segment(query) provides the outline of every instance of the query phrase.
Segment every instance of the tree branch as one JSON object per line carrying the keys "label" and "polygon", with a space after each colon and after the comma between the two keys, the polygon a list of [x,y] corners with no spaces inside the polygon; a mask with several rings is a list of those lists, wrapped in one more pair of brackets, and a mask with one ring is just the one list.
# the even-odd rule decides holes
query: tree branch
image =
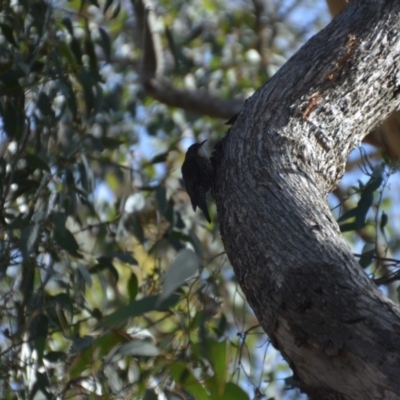
{"label": "tree branch", "polygon": [[179,89],[171,85],[168,81],[160,79],[154,79],[144,82],[144,87],[149,95],[161,102],[170,106],[183,108],[183,109],[212,117],[219,118],[229,119],[240,111],[243,104],[243,100],[237,100],[233,99],[229,100],[224,100],[217,96],[215,96],[204,90],[191,90]]}
{"label": "tree branch", "polygon": [[193,112],[212,117],[229,119],[240,111],[243,104],[243,100],[239,99],[224,100],[217,96],[203,90],[186,90],[176,88],[163,77],[163,59],[160,34],[156,27],[156,23],[152,5],[150,0],[131,0],[135,13],[139,34],[139,41],[142,51],[140,77],[141,75],[142,85],[146,92],[155,99],[171,107],[178,107]]}
{"label": "tree branch", "polygon": [[227,136],[216,146],[212,159],[216,179],[212,189],[217,205],[222,237],[230,260],[243,290],[264,329],[289,363],[299,386],[314,399],[398,399],[400,395],[400,310],[378,290],[361,269],[344,240],[325,200],[329,191],[335,188],[343,173],[348,154],[376,126],[399,106],[400,17],[400,3],[381,0],[361,0],[353,2],[326,28],[313,38],[281,68],[279,72],[247,101]]}
{"label": "tree branch", "polygon": [[138,40],[142,53],[139,73],[143,79],[150,79],[162,75],[163,71],[163,58],[161,40],[156,24],[153,6],[150,0],[131,0],[135,14],[138,31]]}

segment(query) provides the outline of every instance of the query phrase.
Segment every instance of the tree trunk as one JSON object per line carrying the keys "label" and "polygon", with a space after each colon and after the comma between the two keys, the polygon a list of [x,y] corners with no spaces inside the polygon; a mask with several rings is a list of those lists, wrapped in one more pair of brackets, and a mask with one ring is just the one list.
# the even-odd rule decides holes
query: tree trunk
{"label": "tree trunk", "polygon": [[213,193],[217,204],[222,236],[228,255],[244,293],[267,334],[291,366],[298,386],[314,399],[400,399],[400,309],[386,298],[368,278],[344,241],[326,201],[328,193],[336,186],[344,171],[346,160],[351,150],[361,142],[362,138],[397,108],[400,102],[400,1],[361,0],[352,2],[331,24],[308,42],[260,89],[247,101],[228,134],[215,148],[212,159],[215,170]]}

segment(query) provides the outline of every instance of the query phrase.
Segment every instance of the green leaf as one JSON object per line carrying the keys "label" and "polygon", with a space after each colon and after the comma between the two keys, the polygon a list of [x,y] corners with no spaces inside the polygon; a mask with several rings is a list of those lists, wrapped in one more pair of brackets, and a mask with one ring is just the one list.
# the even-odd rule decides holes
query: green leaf
{"label": "green leaf", "polygon": [[61,212],[55,212],[52,214],[53,220],[53,222],[55,226],[55,229],[61,233],[62,235],[65,230],[66,217],[65,213]]}
{"label": "green leaf", "polygon": [[29,327],[29,331],[30,339],[34,341],[34,346],[37,352],[39,362],[42,360],[48,333],[48,318],[43,314],[38,314],[32,321]]}
{"label": "green leaf", "polygon": [[208,378],[204,381],[204,383],[207,389],[210,393],[211,394],[210,397],[214,399],[214,398],[218,398],[219,399],[221,397],[222,393],[220,389],[216,378],[215,375]]}
{"label": "green leaf", "polygon": [[134,340],[133,342],[129,342],[115,348],[106,356],[104,358],[105,363],[112,363],[117,362],[123,358],[127,356],[155,357],[159,355],[160,351],[152,342],[144,341],[140,341]]}
{"label": "green leaf", "polygon": [[360,199],[356,207],[350,210],[343,215],[338,219],[338,223],[347,220],[351,218],[355,218],[355,221],[351,223],[339,225],[342,232],[353,230],[357,230],[361,229],[365,226],[367,214],[373,203],[373,193],[369,190],[364,190],[361,195]]}
{"label": "green leaf", "polygon": [[357,230],[357,226],[356,226],[355,222],[350,222],[352,223],[348,223],[339,225],[340,231],[344,233],[345,232],[353,231]]}
{"label": "green leaf", "polygon": [[57,213],[53,213],[54,229],[53,236],[54,241],[63,249],[72,255],[78,258],[82,258],[81,254],[78,253],[79,247],[78,243],[77,243],[75,238],[71,232],[65,227],[66,217],[65,213],[59,212],[55,212]]}
{"label": "green leaf", "polygon": [[30,303],[33,292],[35,275],[35,270],[37,266],[34,256],[30,258],[25,260],[24,260],[22,264],[22,269],[21,273],[22,277],[21,283],[19,289],[23,297],[23,304],[26,305]]}
{"label": "green leaf", "polygon": [[72,317],[73,314],[73,301],[68,294],[64,293],[59,293],[53,297],[52,301],[57,305],[68,312]]}
{"label": "green leaf", "polygon": [[49,361],[52,362],[65,362],[67,358],[67,357],[66,353],[59,351],[51,351],[44,355],[44,358]]}
{"label": "green leaf", "polygon": [[383,181],[384,165],[377,165],[374,169],[371,177],[364,187],[360,181],[360,188],[362,191],[357,206],[344,214],[338,219],[338,223],[345,221],[351,218],[355,218],[354,223],[345,224],[340,226],[342,232],[353,230],[357,230],[361,229],[365,226],[367,214],[373,203],[373,195],[375,191],[379,189]]}
{"label": "green leaf", "polygon": [[138,241],[142,244],[143,244],[145,240],[144,231],[141,220],[140,219],[137,214],[132,214],[129,216],[129,220],[127,220],[127,227],[134,235]]}
{"label": "green leaf", "polygon": [[81,376],[83,371],[87,370],[85,369],[93,368],[93,352],[91,348],[89,347],[90,348],[84,350],[81,354],[78,354],[73,363],[70,369],[69,374],[71,378],[76,378]]}
{"label": "green leaf", "polygon": [[371,193],[372,193],[379,189],[379,188],[383,182],[384,164],[382,163],[383,164],[376,165],[373,170],[372,173],[371,177],[365,186],[364,191]]}
{"label": "green leaf", "polygon": [[100,359],[111,351],[117,345],[121,343],[125,343],[129,340],[125,333],[121,333],[117,331],[111,331],[95,339],[91,337],[75,338],[74,340],[75,348],[73,345],[73,349],[76,353],[76,357],[72,363],[70,374],[72,378],[79,377],[81,376],[83,371],[87,369],[93,369],[94,361]]}
{"label": "green leaf", "polygon": [[86,134],[83,138],[83,141],[82,141],[86,149],[87,148],[89,150],[98,152],[102,152],[104,149],[104,147],[100,139],[90,134]]}
{"label": "green leaf", "polygon": [[297,379],[295,379],[293,375],[292,375],[285,378],[284,377],[285,386],[291,388],[296,387],[297,383]]}
{"label": "green leaf", "polygon": [[88,117],[91,115],[95,108],[95,100],[93,90],[93,84],[91,75],[86,69],[82,68],[81,71],[78,76],[78,79],[83,89],[84,96],[86,108],[86,116]]}
{"label": "green leaf", "polygon": [[[94,112],[100,111],[103,104],[103,90],[101,85],[97,83],[97,84],[94,85],[94,87],[95,103]],[[101,75],[98,80],[98,81],[102,81]]]}
{"label": "green leaf", "polygon": [[195,230],[191,230],[189,233],[192,245],[198,257],[201,259],[203,254],[202,243],[201,241],[194,231]]}
{"label": "green leaf", "polygon": [[214,371],[214,376],[217,386],[217,391],[219,397],[224,391],[226,383],[226,379],[228,371],[227,354],[227,343],[224,341],[219,342],[213,339],[208,339],[206,344],[207,348],[206,357],[210,362]]}
{"label": "green leaf", "polygon": [[[177,249],[179,243],[180,247],[177,251],[181,250],[182,247],[186,248],[186,244],[184,246],[182,242],[187,242],[192,243],[191,237],[189,235],[185,234],[181,231],[177,230],[173,230],[170,234],[168,238],[169,243],[176,249]],[[195,249],[196,250],[195,246],[193,246]]]}
{"label": "green leaf", "polygon": [[[155,391],[150,389],[146,389],[144,396],[142,400],[158,400],[159,398]],[[168,397],[166,398],[169,400],[171,400]],[[181,397],[179,398],[183,400],[183,398]]]}
{"label": "green leaf", "polygon": [[224,315],[226,314],[222,314],[220,318],[219,317],[219,322],[217,326],[214,329],[215,334],[216,332],[217,338],[222,339],[225,335],[226,331],[228,328],[228,321],[226,316]]}
{"label": "green leaf", "polygon": [[78,243],[73,235],[66,227],[62,235],[56,229],[54,232],[53,238],[58,245],[63,249],[65,250],[73,256],[78,258],[82,258],[82,254],[78,253],[79,247]]}
{"label": "green leaf", "polygon": [[111,19],[113,19],[117,17],[121,9],[121,4],[120,0],[118,0],[117,6],[115,7],[113,12],[111,16]]}
{"label": "green leaf", "polygon": [[65,17],[63,18],[62,19],[62,24],[66,27],[68,31],[71,36],[74,36],[74,31],[71,19]]}
{"label": "green leaf", "polygon": [[345,221],[351,218],[355,218],[357,214],[357,207],[355,207],[349,210],[338,218],[337,222],[339,223],[343,221]]}
{"label": "green leaf", "polygon": [[58,86],[64,96],[65,96],[68,108],[70,111],[74,120],[77,118],[78,110],[75,94],[70,83],[66,80],[60,80]]}
{"label": "green leaf", "polygon": [[32,394],[37,393],[35,392],[39,391],[47,397],[45,398],[49,400],[53,397],[52,396],[47,389],[50,389],[51,385],[47,374],[42,372],[36,371],[36,381],[33,386],[32,389]]}
{"label": "green leaf", "polygon": [[13,85],[17,84],[17,80],[21,78],[26,76],[25,72],[20,69],[11,69],[0,73],[0,81],[7,85]]}
{"label": "green leaf", "polygon": [[103,13],[105,14],[113,2],[113,0],[106,0],[105,5],[104,3]]}
{"label": "green leaf", "polygon": [[210,396],[204,387],[195,377],[189,369],[183,364],[179,362],[174,362],[170,367],[171,375],[174,379],[177,382],[188,392],[193,395],[196,400],[210,400]]}
{"label": "green leaf", "polygon": [[80,8],[79,11],[82,12],[84,6],[88,0],[81,0]]}
{"label": "green leaf", "polygon": [[133,265],[138,265],[138,264],[137,260],[128,253],[116,252],[111,252],[113,253],[108,253],[107,256],[112,258],[116,258],[125,263]]}
{"label": "green leaf", "polygon": [[40,224],[36,223],[36,224],[22,228],[21,235],[19,243],[21,252],[24,260],[28,260],[30,256],[30,254],[35,244],[39,234],[40,230]]}
{"label": "green leaf", "polygon": [[[95,184],[94,181],[94,177],[93,172],[87,158],[85,154],[81,154],[81,158],[82,162],[78,163],[77,166],[79,173],[79,181],[82,185],[83,189],[86,193],[91,193],[94,189]],[[86,196],[83,195],[83,193],[81,193],[81,200],[83,196],[84,196],[86,200]]]}
{"label": "green leaf", "polygon": [[111,331],[99,337],[94,341],[94,345],[99,348],[100,352],[99,353],[100,356],[103,356],[109,353],[112,348],[119,344],[123,344],[131,341],[131,337],[127,336],[125,332]]}
{"label": "green leaf", "polygon": [[82,258],[81,254],[78,254],[79,246],[75,239],[74,235],[65,227],[65,225],[67,218],[66,214],[62,212],[54,212],[53,215],[54,228],[53,237],[54,241],[63,249],[75,257]]}
{"label": "green leaf", "polygon": [[182,249],[178,254],[176,258],[166,273],[163,285],[163,289],[159,299],[160,303],[164,299],[168,298],[172,293],[194,275],[200,265],[199,259],[193,251],[188,249]]}
{"label": "green leaf", "polygon": [[64,174],[63,177],[64,181],[67,186],[73,187],[75,183],[74,178],[74,177],[73,173],[71,169],[68,168],[64,170]]}
{"label": "green leaf", "polygon": [[[18,214],[17,217],[12,220],[8,226],[8,228],[12,230],[15,229],[21,229],[27,227],[31,224],[32,221],[31,218],[33,214],[34,213],[29,213],[29,215],[27,216],[23,214]],[[12,217],[11,215],[10,218]]]}
{"label": "green leaf", "polygon": [[45,171],[50,172],[50,168],[47,163],[37,156],[32,154],[27,154],[25,157],[25,159],[28,165],[33,168],[36,169]]}
{"label": "green leaf", "polygon": [[356,226],[356,230],[361,229],[365,226],[367,214],[373,203],[373,192],[368,191],[364,191],[362,194],[357,206],[357,210],[355,222]]}
{"label": "green leaf", "polygon": [[72,339],[73,343],[69,353],[72,354],[76,354],[76,357],[73,362],[70,369],[69,373],[72,379],[81,376],[82,372],[89,368],[93,368],[94,359],[93,348],[94,342],[94,338],[90,336],[85,336],[81,338],[77,337]]}
{"label": "green leaf", "polygon": [[62,42],[61,41],[59,50],[61,55],[63,56],[65,60],[68,64],[72,71],[73,70],[74,71],[77,66],[77,64],[73,54],[71,50],[67,45],[65,42]]}
{"label": "green leaf", "polygon": [[85,335],[86,336],[72,338],[72,345],[70,349],[70,353],[74,354],[75,353],[79,353],[81,352],[90,346],[91,346],[94,340],[95,339],[91,336]]}
{"label": "green leaf", "polygon": [[199,23],[198,25],[192,26],[190,31],[188,34],[181,43],[183,45],[189,45],[192,41],[200,36],[205,30],[205,28],[203,24]]}
{"label": "green leaf", "polygon": [[366,268],[370,265],[371,265],[374,260],[375,252],[375,244],[373,243],[366,243],[363,248],[362,250],[362,254],[359,261],[360,266],[365,269]]}
{"label": "green leaf", "polygon": [[105,29],[104,29],[100,27],[99,29],[100,37],[99,44],[101,47],[104,53],[107,62],[111,62],[111,42],[108,34]]}
{"label": "green leaf", "polygon": [[231,399],[240,400],[249,400],[249,397],[247,393],[241,388],[236,384],[232,382],[227,382],[224,393],[222,395],[219,399],[222,400],[233,400]]}
{"label": "green leaf", "polygon": [[68,338],[72,336],[70,329],[70,327],[72,319],[68,320],[64,312],[61,308],[57,307],[54,311],[56,316],[55,318],[50,311],[49,314],[53,317],[54,322],[58,324],[60,326],[65,337]]}
{"label": "green leaf", "polygon": [[69,42],[69,47],[71,51],[72,55],[73,54],[78,65],[83,65],[82,58],[82,53],[80,43],[76,38],[72,38],[70,44]]}
{"label": "green leaf", "polygon": [[159,163],[166,162],[169,154],[169,151],[168,151],[158,154],[151,159],[150,162],[151,164],[155,164]]}
{"label": "green leaf", "polygon": [[166,194],[167,194],[166,190],[164,186],[159,186],[157,189],[155,194],[158,205],[159,210],[161,214],[164,214],[167,204]]}
{"label": "green leaf", "polygon": [[102,137],[101,136],[100,140],[103,147],[107,149],[112,150],[116,149],[121,145],[125,143],[125,140],[119,139],[121,138]]}
{"label": "green leaf", "polygon": [[18,125],[17,121],[18,119],[18,115],[15,106],[11,100],[6,99],[2,109],[1,115],[3,120],[3,128],[5,132],[9,138],[13,138],[18,137]]}
{"label": "green leaf", "polygon": [[108,270],[113,278],[115,284],[117,283],[119,279],[119,275],[117,270],[109,257],[102,256],[97,259],[98,263],[90,269],[90,273],[98,272],[101,271]]}
{"label": "green leaf", "polygon": [[43,116],[48,117],[54,118],[55,116],[54,112],[52,108],[52,104],[50,99],[48,95],[44,92],[40,92],[37,103],[37,105]]}
{"label": "green leaf", "polygon": [[380,226],[380,230],[383,235],[385,235],[385,228],[388,222],[388,215],[383,211],[381,215]]}
{"label": "green leaf", "polygon": [[85,42],[85,50],[87,55],[89,59],[89,66],[93,79],[94,77],[93,82],[97,82],[101,81],[101,77],[99,73],[98,67],[98,63],[94,48],[94,44],[93,43],[90,39],[86,39]]}
{"label": "green leaf", "polygon": [[79,263],[77,267],[80,273],[80,274],[84,280],[86,285],[90,287],[92,286],[92,279],[90,273],[86,267],[86,266],[80,263]]}
{"label": "green leaf", "polygon": [[138,281],[137,276],[133,273],[131,273],[131,275],[128,281],[128,291],[129,297],[131,301],[134,301],[138,293]]}
{"label": "green leaf", "polygon": [[19,47],[14,37],[13,28],[10,26],[6,24],[2,23],[0,23],[0,29],[3,35],[9,43],[15,47],[15,48],[19,48]]}
{"label": "green leaf", "polygon": [[128,305],[121,307],[117,310],[103,319],[100,325],[107,327],[111,327],[126,323],[128,319],[140,316],[148,312],[155,311],[165,311],[169,308],[175,305],[179,300],[179,296],[174,295],[162,302],[159,302],[159,296],[150,296],[136,301],[131,301]]}

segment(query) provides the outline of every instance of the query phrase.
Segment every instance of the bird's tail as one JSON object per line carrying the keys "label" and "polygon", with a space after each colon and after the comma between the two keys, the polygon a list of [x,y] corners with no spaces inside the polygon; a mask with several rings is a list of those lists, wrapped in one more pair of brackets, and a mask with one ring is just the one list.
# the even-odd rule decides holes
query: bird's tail
{"label": "bird's tail", "polygon": [[200,199],[200,200],[197,205],[202,212],[203,212],[205,217],[209,223],[211,223],[211,219],[209,213],[208,214],[207,204],[205,199]]}

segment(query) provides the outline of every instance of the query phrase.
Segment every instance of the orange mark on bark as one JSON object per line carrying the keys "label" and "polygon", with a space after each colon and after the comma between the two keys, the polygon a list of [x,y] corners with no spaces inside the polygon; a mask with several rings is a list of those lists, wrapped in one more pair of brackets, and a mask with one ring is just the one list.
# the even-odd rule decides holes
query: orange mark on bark
{"label": "orange mark on bark", "polygon": [[302,119],[305,120],[308,118],[311,113],[315,108],[318,102],[322,97],[322,93],[321,92],[317,92],[312,95],[310,101],[308,105],[302,114]]}
{"label": "orange mark on bark", "polygon": [[328,73],[325,78],[327,80],[336,80],[339,74],[348,63],[351,58],[353,55],[357,45],[357,40],[355,35],[351,34],[350,33],[347,37],[346,50],[345,54],[336,61],[333,70]]}

